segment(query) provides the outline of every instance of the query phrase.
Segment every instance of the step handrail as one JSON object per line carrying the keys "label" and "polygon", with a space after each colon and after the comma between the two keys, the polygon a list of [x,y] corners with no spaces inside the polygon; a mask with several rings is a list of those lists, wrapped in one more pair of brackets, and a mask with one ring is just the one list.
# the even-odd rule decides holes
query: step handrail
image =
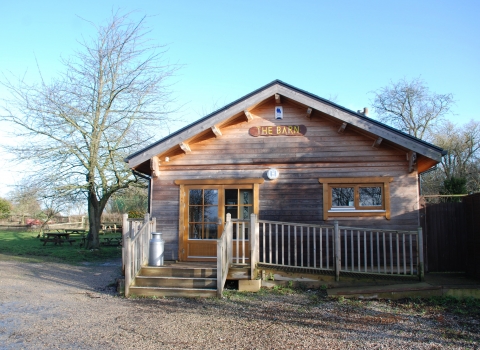
{"label": "step handrail", "polygon": [[150,218],[150,214],[146,213],[142,224],[141,222],[128,220],[128,214],[123,214],[123,241],[126,261],[125,262],[125,297],[128,297],[130,293],[130,287],[134,282],[141,268],[148,260],[150,234],[155,231],[156,225],[156,217]]}
{"label": "step handrail", "polygon": [[232,260],[233,236],[233,226],[231,218],[231,214],[228,213],[226,216],[226,222],[221,237],[217,241],[217,296],[221,298],[223,294],[224,285],[227,277],[230,264]]}

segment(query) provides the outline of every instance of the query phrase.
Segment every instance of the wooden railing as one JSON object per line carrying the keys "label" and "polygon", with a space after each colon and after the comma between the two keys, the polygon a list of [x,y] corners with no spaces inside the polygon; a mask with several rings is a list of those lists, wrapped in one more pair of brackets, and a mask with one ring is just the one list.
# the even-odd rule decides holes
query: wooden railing
{"label": "wooden railing", "polygon": [[349,227],[339,227],[342,250],[342,271],[349,272],[363,272],[380,274],[412,275],[417,274],[419,260],[418,251],[418,242],[419,232],[415,231],[375,230],[361,228]]}
{"label": "wooden railing", "polygon": [[154,218],[150,219],[149,214],[146,214],[143,221],[137,220],[129,220],[127,214],[123,214],[123,221],[122,226],[123,234],[123,249],[122,256],[124,260],[125,282],[125,296],[128,297],[130,287],[141,268],[148,260],[149,242],[152,232],[154,232],[156,227],[156,219]]}
{"label": "wooden railing", "polygon": [[314,225],[261,220],[257,221],[253,213],[250,225],[254,230],[251,234],[251,253],[252,272],[258,263],[273,265],[332,271],[338,281],[341,273],[362,273],[388,275],[418,276],[423,281],[423,267],[422,234],[421,228],[417,231],[403,231],[339,226],[337,220],[331,225]]}
{"label": "wooden railing", "polygon": [[259,249],[260,251],[259,262],[267,264],[272,264],[284,266],[300,267],[317,269],[334,270],[335,266],[334,258],[335,254],[334,249],[334,226],[301,224],[294,223],[259,220]]}
{"label": "wooden railing", "polygon": [[221,237],[217,241],[217,296],[222,297],[224,285],[228,274],[228,270],[232,260],[233,236],[233,224],[231,218],[231,214],[227,214],[226,221]]}

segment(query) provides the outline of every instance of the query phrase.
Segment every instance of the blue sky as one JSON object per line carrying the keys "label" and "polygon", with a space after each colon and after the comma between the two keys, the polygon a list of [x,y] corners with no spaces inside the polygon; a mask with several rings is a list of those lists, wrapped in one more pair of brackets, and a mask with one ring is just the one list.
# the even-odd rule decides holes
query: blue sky
{"label": "blue sky", "polygon": [[[62,69],[58,58],[69,56],[78,46],[77,39],[94,35],[94,29],[83,18],[98,24],[108,19],[112,10],[135,11],[134,19],[148,14],[147,24],[152,29],[151,37],[156,43],[169,45],[166,60],[184,65],[172,82],[178,104],[183,106],[180,113],[186,123],[199,118],[216,107],[220,107],[276,79],[281,80],[354,110],[371,106],[372,91],[404,78],[410,79],[420,76],[435,93],[453,93],[456,101],[451,119],[459,123],[465,123],[472,119],[480,120],[477,107],[480,90],[480,0],[432,1],[405,0],[399,1],[285,1],[281,0],[231,1],[148,1],[144,0],[130,1],[89,0],[77,1],[3,1],[0,8],[0,40],[2,47],[0,58],[0,71],[23,75],[26,71],[28,80],[38,79],[35,57],[47,80]],[[8,191],[7,185],[14,183],[19,174],[4,171],[6,155],[0,154],[0,197]],[[14,142],[4,131],[0,136],[3,142]],[[6,92],[0,87],[0,97]]]}

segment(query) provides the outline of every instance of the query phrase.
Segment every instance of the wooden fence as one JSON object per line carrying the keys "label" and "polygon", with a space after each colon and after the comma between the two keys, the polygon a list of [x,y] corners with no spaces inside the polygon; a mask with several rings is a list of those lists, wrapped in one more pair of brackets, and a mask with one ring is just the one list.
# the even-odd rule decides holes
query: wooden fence
{"label": "wooden fence", "polygon": [[467,237],[467,258],[466,271],[469,276],[480,279],[480,193],[479,193],[465,197],[463,201],[465,212],[465,217]]}
{"label": "wooden fence", "polygon": [[479,255],[480,243],[480,194],[466,195],[459,202],[425,203],[420,211],[420,221],[424,234],[424,243],[425,265],[426,272],[465,272],[468,270],[470,274],[474,274],[474,265],[476,271],[480,271],[480,266],[475,257]]}
{"label": "wooden fence", "polygon": [[446,203],[426,204],[420,211],[421,224],[424,234],[424,244],[425,266],[426,272],[457,272],[466,270],[466,232],[464,208],[463,202],[448,202]]}

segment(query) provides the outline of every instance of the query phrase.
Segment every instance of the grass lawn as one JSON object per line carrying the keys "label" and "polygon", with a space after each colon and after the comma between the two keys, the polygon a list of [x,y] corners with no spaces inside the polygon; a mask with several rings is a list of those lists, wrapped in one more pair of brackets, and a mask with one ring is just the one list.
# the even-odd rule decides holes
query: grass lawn
{"label": "grass lawn", "polygon": [[[54,262],[60,262],[72,264],[80,264],[84,262],[100,262],[117,258],[121,258],[121,247],[111,246],[106,246],[94,251],[83,249],[80,245],[81,240],[78,236],[72,235],[71,238],[77,240],[71,245],[68,243],[64,243],[60,246],[52,243],[48,243],[44,246],[42,241],[38,237],[38,232],[0,231],[0,259],[10,259],[34,262],[43,262],[47,261]],[[108,234],[100,236],[100,240],[105,237],[118,237],[118,234]]]}

